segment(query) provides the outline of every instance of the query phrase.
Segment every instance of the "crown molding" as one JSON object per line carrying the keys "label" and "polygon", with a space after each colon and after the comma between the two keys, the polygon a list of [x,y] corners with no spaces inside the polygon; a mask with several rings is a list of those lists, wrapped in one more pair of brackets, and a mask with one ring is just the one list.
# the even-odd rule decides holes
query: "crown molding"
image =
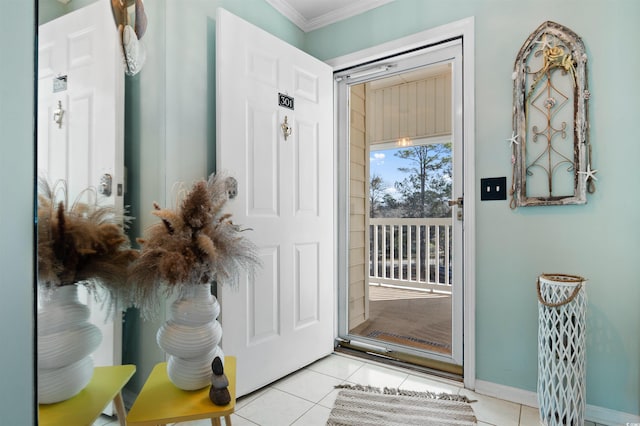
{"label": "crown molding", "polygon": [[395,0],[359,0],[309,20],[302,15],[286,0],[264,0],[268,3],[297,26],[304,32],[308,32],[360,14],[388,3]]}
{"label": "crown molding", "polygon": [[302,30],[306,32],[305,28],[308,21],[294,8],[285,0],[264,0],[280,13],[292,22]]}

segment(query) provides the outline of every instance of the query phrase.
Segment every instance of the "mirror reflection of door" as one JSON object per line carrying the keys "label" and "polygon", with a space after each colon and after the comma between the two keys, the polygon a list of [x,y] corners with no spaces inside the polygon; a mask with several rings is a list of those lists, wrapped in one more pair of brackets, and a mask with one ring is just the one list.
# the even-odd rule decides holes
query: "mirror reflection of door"
{"label": "mirror reflection of door", "polygon": [[370,64],[362,71],[356,69],[339,74],[340,84],[347,85],[349,104],[349,257],[345,323],[340,328],[353,346],[382,353],[403,353],[417,359],[439,361],[440,368],[461,375],[462,355],[462,229],[463,217],[462,206],[449,202],[462,194],[461,160],[462,140],[460,119],[454,112],[461,107],[460,44],[446,47],[385,61],[383,66]]}
{"label": "mirror reflection of door", "polygon": [[[67,182],[69,203],[73,202],[84,189],[90,187],[98,188],[104,175],[111,176],[112,191],[110,195],[102,194],[99,200],[102,205],[111,204],[120,209],[123,205],[124,177],[123,143],[124,135],[124,78],[121,51],[109,1],[98,1],[39,26],[38,49],[38,89],[37,132],[38,154],[37,161],[38,173],[52,184],[61,179]],[[102,312],[99,304],[93,304],[91,321],[102,330],[102,343],[93,354],[94,366],[117,365],[121,363],[122,322],[115,316],[119,320],[105,322],[106,312]],[[85,291],[84,299],[90,305],[93,298],[88,298]],[[84,288],[79,287],[81,298]]]}

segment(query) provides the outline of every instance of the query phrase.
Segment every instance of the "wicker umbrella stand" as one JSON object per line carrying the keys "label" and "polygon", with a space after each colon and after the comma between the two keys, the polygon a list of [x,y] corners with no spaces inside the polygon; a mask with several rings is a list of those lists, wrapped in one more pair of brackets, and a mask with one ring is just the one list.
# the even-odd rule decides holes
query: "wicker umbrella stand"
{"label": "wicker umbrella stand", "polygon": [[540,410],[540,419],[543,425],[579,426],[584,425],[586,364],[585,353],[586,304],[585,279],[579,276],[562,274],[542,274],[537,283],[539,320],[538,337],[538,379],[537,394]]}

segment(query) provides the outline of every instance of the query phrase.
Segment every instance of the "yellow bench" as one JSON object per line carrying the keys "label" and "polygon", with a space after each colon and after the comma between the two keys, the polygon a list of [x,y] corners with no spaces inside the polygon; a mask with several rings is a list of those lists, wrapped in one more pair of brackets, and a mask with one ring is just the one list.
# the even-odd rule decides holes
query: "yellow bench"
{"label": "yellow bench", "polygon": [[40,404],[38,410],[38,425],[43,426],[54,426],[85,425],[90,426],[98,418],[109,402],[113,401],[121,425],[126,426],[126,413],[121,394],[122,389],[137,370],[134,365],[120,365],[116,366],[95,367],[91,381],[82,391],[75,396],[67,400],[52,404]]}
{"label": "yellow bench", "polygon": [[166,369],[166,362],[156,364],[130,410],[127,417],[128,426],[166,425],[168,423],[175,423],[203,419],[210,419],[213,426],[221,426],[220,418],[224,416],[226,426],[231,426],[231,416],[235,408],[236,358],[231,356],[226,356],[224,363],[224,372],[229,381],[228,389],[232,399],[226,406],[218,406],[212,403],[209,397],[210,385],[200,390],[190,391],[181,390],[170,381]]}

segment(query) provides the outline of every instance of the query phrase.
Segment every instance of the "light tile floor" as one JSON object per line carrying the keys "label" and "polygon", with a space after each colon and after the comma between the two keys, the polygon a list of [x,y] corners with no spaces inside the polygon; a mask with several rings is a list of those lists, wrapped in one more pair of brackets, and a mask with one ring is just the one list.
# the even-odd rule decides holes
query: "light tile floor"
{"label": "light tile floor", "polygon": [[[374,362],[342,354],[332,354],[268,386],[238,400],[232,419],[233,426],[320,426],[325,425],[338,392],[333,386],[343,383],[367,385],[378,387],[396,387],[421,391],[445,392],[464,395],[477,402],[471,403],[480,426],[539,426],[538,411],[534,408],[478,394],[463,388],[460,383],[418,373],[400,368],[387,366]],[[104,416],[95,422],[93,426],[119,426],[117,419]],[[180,426],[208,426],[212,423],[208,420],[202,420],[179,423]],[[585,426],[597,426],[588,421]]]}

